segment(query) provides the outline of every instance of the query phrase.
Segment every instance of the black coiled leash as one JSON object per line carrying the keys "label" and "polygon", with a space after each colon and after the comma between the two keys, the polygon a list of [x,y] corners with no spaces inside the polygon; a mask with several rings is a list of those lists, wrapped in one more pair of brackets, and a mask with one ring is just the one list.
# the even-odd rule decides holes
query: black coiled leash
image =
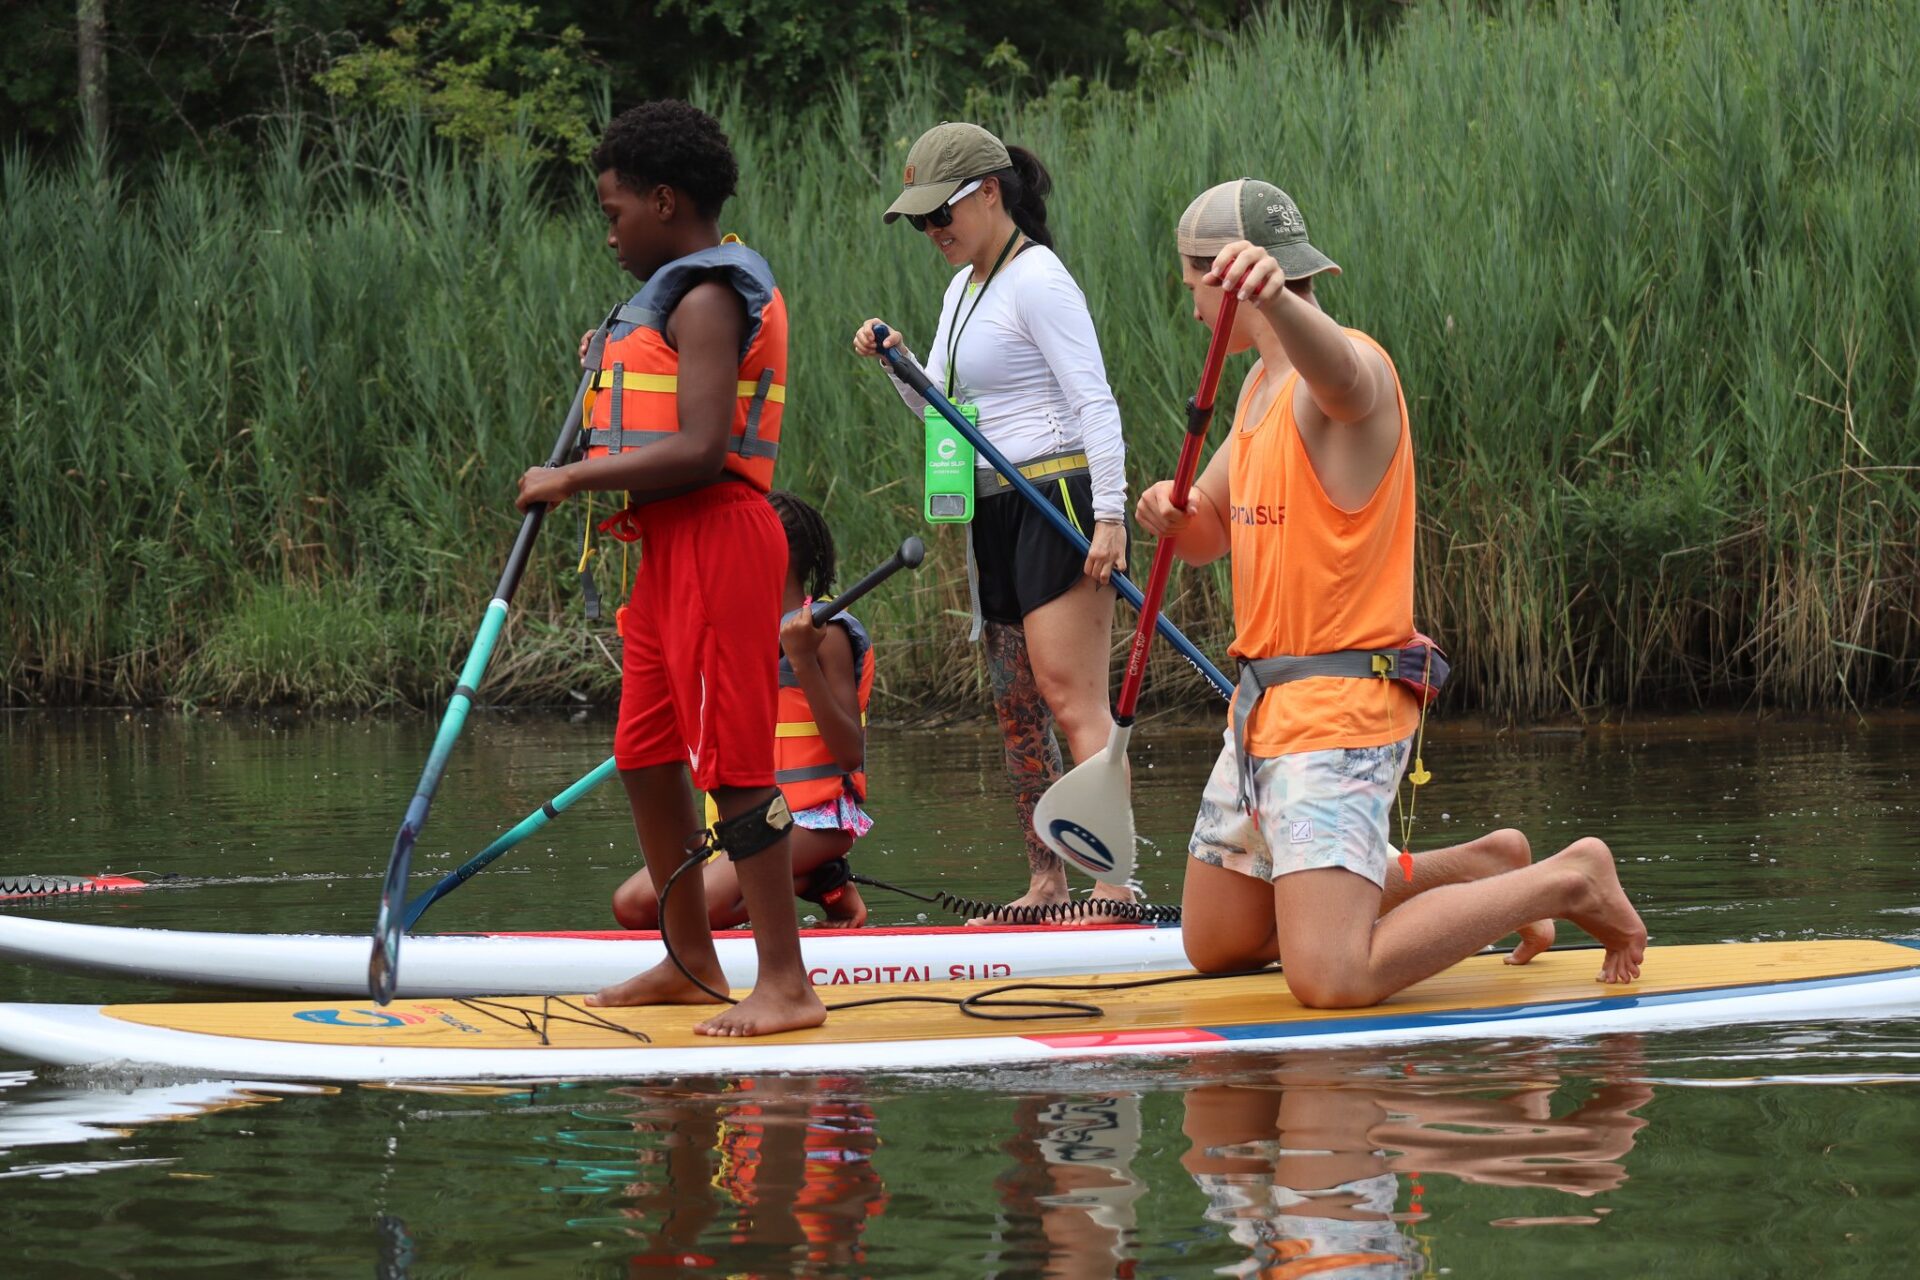
{"label": "black coiled leash", "polygon": [[935,905],[967,918],[987,918],[999,923],[1022,925],[1079,923],[1108,919],[1115,923],[1169,925],[1181,923],[1182,911],[1179,906],[1104,899],[1083,899],[1063,903],[1015,906],[967,898],[941,891],[927,895],[854,872],[851,878],[854,883],[896,893],[921,902]]}

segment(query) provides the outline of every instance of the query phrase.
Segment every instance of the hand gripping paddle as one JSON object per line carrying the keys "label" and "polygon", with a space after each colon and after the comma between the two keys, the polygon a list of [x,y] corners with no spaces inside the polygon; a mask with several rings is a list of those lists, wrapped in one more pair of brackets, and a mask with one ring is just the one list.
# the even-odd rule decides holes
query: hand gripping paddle
{"label": "hand gripping paddle", "polygon": [[[1105,884],[1124,885],[1131,879],[1135,864],[1135,836],[1126,753],[1158,615],[1172,565],[1175,538],[1165,537],[1158,542],[1142,601],[1108,745],[1057,780],[1037,802],[1034,827],[1050,850]],[[1176,509],[1185,510],[1200,458],[1237,305],[1233,294],[1224,292],[1197,393],[1189,402],[1186,432],[1172,485],[1171,499]]]}

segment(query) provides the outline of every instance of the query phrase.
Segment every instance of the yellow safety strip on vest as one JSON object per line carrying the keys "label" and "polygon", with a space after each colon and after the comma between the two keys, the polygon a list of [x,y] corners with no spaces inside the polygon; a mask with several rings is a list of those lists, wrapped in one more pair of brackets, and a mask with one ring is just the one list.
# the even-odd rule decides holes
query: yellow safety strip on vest
{"label": "yellow safety strip on vest", "polygon": [[[816,722],[783,722],[776,725],[775,734],[776,738],[814,737],[820,736],[820,731]],[[868,724],[867,715],[864,711],[861,716],[861,724],[863,728]]]}
{"label": "yellow safety strip on vest", "polygon": [[[677,393],[678,375],[638,373],[627,371],[623,375],[623,390],[656,393]],[[736,394],[742,399],[752,399],[758,392],[758,382],[738,381]],[[769,387],[766,398],[773,403],[784,404],[786,397],[784,384],[774,384]],[[611,389],[613,382],[612,370],[602,370],[592,386],[596,389]]]}

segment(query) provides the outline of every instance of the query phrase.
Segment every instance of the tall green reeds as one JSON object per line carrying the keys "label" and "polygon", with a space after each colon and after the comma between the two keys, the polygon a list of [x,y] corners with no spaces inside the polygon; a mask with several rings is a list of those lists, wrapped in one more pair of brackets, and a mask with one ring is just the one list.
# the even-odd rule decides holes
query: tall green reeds
{"label": "tall green reeds", "polygon": [[[1920,47],[1905,3],[1733,0],[1712,6],[1628,0],[1484,14],[1482,6],[1420,5],[1386,44],[1360,51],[1276,20],[1157,99],[1063,90],[983,123],[1039,152],[1053,170],[1058,248],[1088,295],[1127,426],[1134,483],[1168,473],[1203,343],[1177,282],[1170,226],[1193,193],[1226,177],[1258,173],[1289,189],[1344,274],[1320,291],[1333,315],[1380,338],[1397,359],[1413,415],[1422,487],[1421,621],[1453,650],[1462,681],[1450,703],[1521,715],[1707,701],[1833,707],[1910,695],[1920,677]],[[96,160],[51,170],[12,155],[0,163],[0,465],[9,540],[0,668],[10,697],[428,698],[442,692],[512,531],[512,480],[542,453],[569,391],[575,339],[623,292],[585,195],[555,212],[527,172],[459,155],[402,128],[305,152],[289,141],[243,175],[178,168],[136,195]],[[946,112],[910,86],[884,103],[853,96],[802,119],[757,119],[719,102],[744,174],[727,222],[773,262],[791,306],[795,348],[780,482],[824,504],[850,572],[882,555],[918,522],[918,426],[846,340],[864,316],[882,315],[925,349],[947,269],[919,236],[878,222],[910,139]],[[955,538],[940,536],[930,565],[870,606],[887,647],[880,715],[955,696],[973,680]],[[580,513],[561,510],[492,685],[521,697],[610,688],[614,673],[578,613],[573,584]],[[1172,616],[1218,652],[1231,630],[1222,571],[1178,574]],[[286,656],[288,627],[354,653],[302,667]],[[1179,663],[1156,670],[1161,696],[1205,699]]]}

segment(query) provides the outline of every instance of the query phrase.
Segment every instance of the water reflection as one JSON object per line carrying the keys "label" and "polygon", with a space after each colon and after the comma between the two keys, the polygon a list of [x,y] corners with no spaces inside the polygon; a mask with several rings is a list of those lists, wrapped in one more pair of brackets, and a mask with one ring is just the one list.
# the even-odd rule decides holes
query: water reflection
{"label": "water reflection", "polygon": [[[278,1102],[282,1096],[338,1093],[337,1089],[326,1086],[240,1081],[187,1081],[143,1083],[140,1077],[114,1072],[74,1072],[59,1073],[54,1084],[38,1082],[32,1072],[0,1073],[0,1154],[19,1148],[80,1143],[127,1135],[134,1127],[160,1121],[186,1120],[235,1109],[259,1107]],[[23,1165],[0,1170],[0,1176],[19,1172]]]}
{"label": "water reflection", "polygon": [[[1552,1056],[1509,1058],[1495,1071],[1470,1077],[1424,1076],[1413,1063],[1383,1079],[1378,1054],[1324,1053],[1286,1058],[1256,1076],[1191,1087],[1185,1094],[1184,1131],[1191,1145],[1181,1164],[1207,1197],[1206,1215],[1247,1252],[1243,1263],[1216,1271],[1217,1275],[1264,1276],[1334,1273],[1369,1279],[1427,1274],[1434,1259],[1412,1229],[1428,1217],[1420,1201],[1435,1174],[1482,1186],[1548,1189],[1583,1198],[1618,1189],[1628,1179],[1624,1161],[1647,1121],[1636,1113],[1653,1097],[1653,1087],[1639,1079],[1644,1067],[1639,1037],[1610,1037],[1597,1044],[1605,1070],[1569,1108]],[[1598,1220],[1582,1215],[1504,1220],[1506,1225]],[[1397,1211],[1403,1190],[1409,1195],[1405,1212]]]}
{"label": "water reflection", "polygon": [[1019,1097],[1015,1101],[1011,1136],[999,1149],[1014,1161],[994,1183],[1003,1215],[994,1275],[1109,1276],[1129,1273],[1135,1247],[1136,1203],[1148,1190],[1132,1168],[1142,1140],[1142,1094],[1115,1094]]}
{"label": "water reflection", "polygon": [[[1337,1275],[1370,1279],[1435,1275],[1444,1244],[1421,1235],[1437,1180],[1573,1197],[1564,1212],[1499,1218],[1496,1225],[1596,1222],[1605,1209],[1590,1202],[1621,1187],[1652,1096],[1639,1037],[1619,1036],[1583,1045],[1575,1076],[1562,1069],[1567,1050],[1507,1045],[1492,1061],[1452,1057],[1384,1062],[1376,1052],[1316,1052],[1259,1059],[1225,1079],[1190,1066],[1126,1089],[1086,1091],[1021,1090],[1005,1100],[983,1093],[964,1119],[971,1139],[1002,1157],[991,1177],[991,1221],[978,1223],[976,1275],[1116,1278],[1163,1260],[1166,1205],[1185,1175],[1195,1260],[1219,1276]],[[503,1107],[503,1114],[562,1116],[561,1126],[531,1137],[554,1152],[518,1159],[544,1171],[543,1190],[599,1204],[570,1225],[624,1241],[624,1274],[653,1277],[889,1274],[894,1269],[869,1252],[872,1235],[889,1212],[940,1213],[938,1178],[966,1179],[909,1152],[928,1143],[923,1108],[879,1094],[863,1079],[772,1077],[605,1090],[577,1105]],[[1152,1193],[1162,1221],[1157,1242],[1138,1220]],[[905,1170],[905,1201],[882,1177],[888,1167]]]}
{"label": "water reflection", "polygon": [[688,1276],[717,1267],[716,1252],[726,1253],[725,1275],[842,1275],[866,1263],[864,1236],[869,1222],[887,1211],[889,1195],[871,1161],[879,1142],[874,1111],[854,1080],[772,1077],[669,1090],[639,1087],[610,1090],[639,1104],[605,1113],[572,1108],[568,1114],[586,1127],[562,1129],[551,1137],[559,1146],[596,1153],[538,1161],[566,1178],[546,1189],[562,1193],[612,1193],[616,1203],[596,1217],[574,1219],[575,1226],[614,1227],[643,1243],[627,1257],[627,1274],[638,1276]]}

